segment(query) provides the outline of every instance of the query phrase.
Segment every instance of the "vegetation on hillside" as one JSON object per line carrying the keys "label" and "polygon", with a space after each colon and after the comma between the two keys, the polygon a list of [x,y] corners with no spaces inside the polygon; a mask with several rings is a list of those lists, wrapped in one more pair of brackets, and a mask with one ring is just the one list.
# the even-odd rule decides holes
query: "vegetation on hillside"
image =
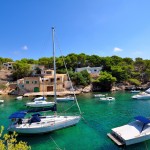
{"label": "vegetation on hillside", "polygon": [[[98,84],[96,83],[102,84],[107,82],[107,85],[111,85],[116,82],[117,83],[122,83],[127,82],[135,85],[139,85],[147,82],[150,81],[150,60],[145,60],[141,58],[137,58],[134,60],[131,58],[122,58],[118,56],[105,57],[101,57],[97,55],[87,55],[83,53],[79,54],[71,53],[64,57],[71,78],[76,85],[87,85],[92,82],[93,83]],[[18,79],[27,76],[31,75],[31,71],[29,65],[30,64],[36,64],[43,65],[47,68],[53,69],[53,57],[42,57],[37,60],[24,58],[19,61],[16,61],[13,74],[14,79]],[[103,66],[102,72],[99,77],[99,78],[95,80],[94,78],[92,79],[87,72],[81,72],[79,73],[75,72],[75,68],[86,67],[88,66],[93,67],[98,67]],[[57,73],[64,73],[65,71],[62,57],[57,57],[56,59]],[[10,61],[14,61],[12,59],[0,57],[0,65],[4,62]]]}

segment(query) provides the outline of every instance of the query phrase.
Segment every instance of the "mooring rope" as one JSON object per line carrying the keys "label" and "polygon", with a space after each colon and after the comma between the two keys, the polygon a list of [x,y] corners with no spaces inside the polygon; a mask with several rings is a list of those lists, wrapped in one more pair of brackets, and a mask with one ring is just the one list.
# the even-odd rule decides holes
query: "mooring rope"
{"label": "mooring rope", "polygon": [[145,143],[146,150],[148,150],[148,147],[145,140],[144,144]]}
{"label": "mooring rope", "polygon": [[56,142],[52,137],[51,135],[50,137],[51,139],[56,146],[56,147],[58,150],[62,150]]}

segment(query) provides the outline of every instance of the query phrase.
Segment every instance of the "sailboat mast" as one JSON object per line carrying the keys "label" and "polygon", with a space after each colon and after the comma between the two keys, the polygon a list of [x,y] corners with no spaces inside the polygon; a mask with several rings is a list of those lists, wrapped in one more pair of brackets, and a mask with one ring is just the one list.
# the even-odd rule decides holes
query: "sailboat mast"
{"label": "sailboat mast", "polygon": [[55,30],[53,26],[52,28],[52,38],[53,52],[53,57],[54,71],[54,99],[55,103],[57,103],[56,98],[56,68],[55,55],[55,49],[54,36],[54,32]]}

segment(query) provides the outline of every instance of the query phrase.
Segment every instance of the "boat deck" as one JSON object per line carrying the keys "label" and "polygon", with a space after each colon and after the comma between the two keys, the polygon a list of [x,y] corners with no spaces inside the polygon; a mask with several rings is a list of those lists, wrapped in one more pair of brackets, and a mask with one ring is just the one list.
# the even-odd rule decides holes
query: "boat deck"
{"label": "boat deck", "polygon": [[122,146],[126,144],[124,143],[117,138],[114,134],[110,133],[108,133],[107,136],[119,146]]}

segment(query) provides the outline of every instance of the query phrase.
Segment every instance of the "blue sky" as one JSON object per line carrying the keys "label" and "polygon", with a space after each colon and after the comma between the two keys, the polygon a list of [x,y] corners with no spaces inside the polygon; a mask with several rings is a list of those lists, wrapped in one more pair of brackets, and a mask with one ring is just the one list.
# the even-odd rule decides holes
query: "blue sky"
{"label": "blue sky", "polygon": [[133,58],[140,57],[144,59],[150,59],[150,8],[149,10],[150,0],[0,0],[0,57],[8,57],[16,60],[24,58],[30,58],[37,59],[43,57],[52,57],[52,52],[51,27],[55,26],[56,42],[56,55],[60,57],[60,48],[64,56],[70,53],[84,53],[90,55],[109,56],[116,55],[122,57],[128,57]]}

